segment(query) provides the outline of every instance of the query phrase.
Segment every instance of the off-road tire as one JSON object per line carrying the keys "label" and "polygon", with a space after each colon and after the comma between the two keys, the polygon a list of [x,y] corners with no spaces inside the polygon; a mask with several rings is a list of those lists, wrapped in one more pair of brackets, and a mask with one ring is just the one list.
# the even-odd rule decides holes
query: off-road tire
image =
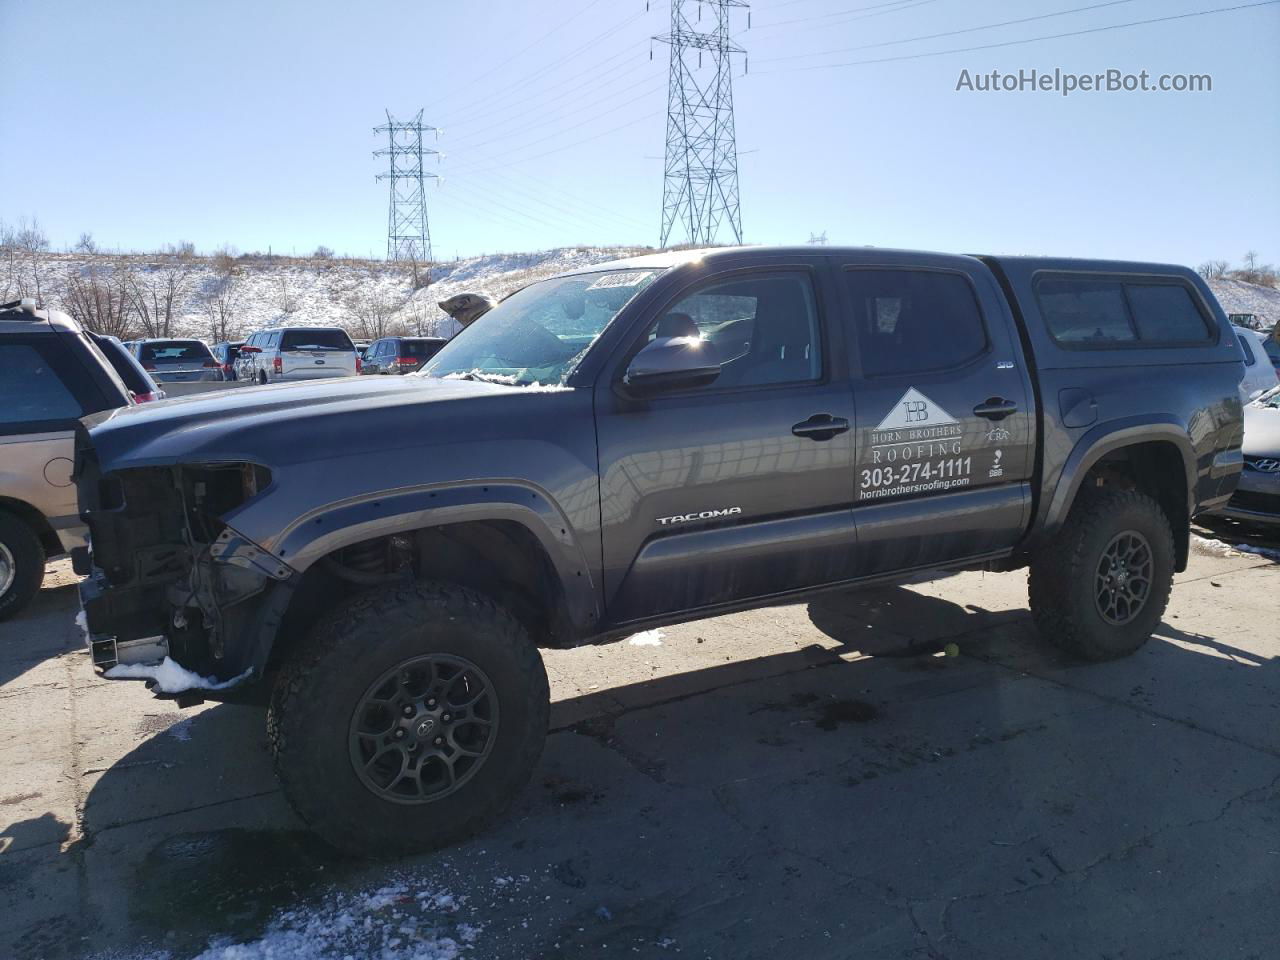
{"label": "off-road tire", "polygon": [[[1131,655],[1144,644],[1160,621],[1168,603],[1175,564],[1174,540],[1167,516],[1152,498],[1138,491],[1102,490],[1082,492],[1073,506],[1061,531],[1031,562],[1029,583],[1030,607],[1035,625],[1046,640],[1068,653],[1094,662]],[[1130,621],[1119,625],[1104,618],[1095,599],[1099,566],[1111,541],[1128,530],[1141,535],[1150,549],[1152,571],[1146,599]]]}
{"label": "off-road tire", "polygon": [[37,535],[25,521],[10,513],[0,510],[0,541],[13,561],[14,573],[12,582],[0,597],[0,622],[14,615],[27,605],[40,589],[44,576],[46,557],[45,551]]}
{"label": "off-road tire", "polygon": [[[471,590],[449,584],[422,582],[375,589],[345,602],[324,619],[281,670],[274,687],[268,715],[268,733],[278,777],[289,802],[309,827],[334,847],[355,856],[389,858],[436,849],[472,835],[502,813],[527,782],[541,754],[549,720],[549,685],[540,655],[523,626],[497,603]],[[381,674],[412,658],[435,653],[465,657],[486,674],[498,698],[498,721],[491,750],[474,774],[453,792],[429,803],[402,804],[378,795],[358,778],[349,750],[350,723],[357,705]]]}

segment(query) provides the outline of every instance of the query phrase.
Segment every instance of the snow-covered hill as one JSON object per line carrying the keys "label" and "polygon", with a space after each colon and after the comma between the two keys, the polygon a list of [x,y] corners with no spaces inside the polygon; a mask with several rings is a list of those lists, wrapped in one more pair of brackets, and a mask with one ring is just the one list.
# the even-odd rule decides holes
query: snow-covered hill
{"label": "snow-covered hill", "polygon": [[261,328],[279,325],[335,325],[345,327],[353,337],[374,337],[398,333],[450,336],[456,325],[435,303],[463,291],[480,292],[499,298],[536,279],[583,266],[648,252],[640,247],[570,247],[534,253],[494,254],[432,265],[429,284],[421,267],[416,285],[413,268],[403,264],[343,259],[46,253],[10,256],[0,260],[0,301],[22,296],[36,296],[43,305],[61,308],[94,327],[121,336],[160,335],[165,314],[171,316],[167,335],[200,337],[206,339],[241,338]]}
{"label": "snow-covered hill", "polygon": [[1280,321],[1280,290],[1249,283],[1240,280],[1221,278],[1207,281],[1223,309],[1229,315],[1253,315],[1256,320],[1254,327],[1264,332],[1275,328]]}

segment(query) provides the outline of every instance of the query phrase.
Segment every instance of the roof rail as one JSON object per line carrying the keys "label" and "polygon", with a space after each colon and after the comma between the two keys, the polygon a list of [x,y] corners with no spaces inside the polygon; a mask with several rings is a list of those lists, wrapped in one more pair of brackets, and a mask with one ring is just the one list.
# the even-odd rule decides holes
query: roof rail
{"label": "roof rail", "polygon": [[0,311],[6,311],[19,310],[34,316],[36,309],[36,301],[32,298],[22,298],[20,299],[0,304]]}

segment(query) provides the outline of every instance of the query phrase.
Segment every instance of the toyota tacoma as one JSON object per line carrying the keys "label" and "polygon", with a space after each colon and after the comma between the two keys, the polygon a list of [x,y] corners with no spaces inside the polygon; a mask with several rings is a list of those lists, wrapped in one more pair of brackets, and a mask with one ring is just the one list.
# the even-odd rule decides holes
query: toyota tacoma
{"label": "toyota tacoma", "polygon": [[657,255],[605,264],[530,284],[482,315],[413,375],[256,387],[87,416],[79,440],[75,477],[92,547],[75,555],[93,665],[107,676],[147,676],[165,696],[269,699],[268,731],[286,797],[315,831],[346,851],[386,856],[437,847],[480,829],[526,784],[541,752],[549,716],[548,683],[538,649],[601,642],[645,629],[938,570],[1030,568],[1030,611],[1043,639],[1087,661],[1119,657],[1139,649],[1162,618],[1175,572],[1187,566],[1190,518],[1229,500],[1242,467],[1241,352],[1226,318],[1202,279],[1186,268],[1148,263],[951,255],[869,249],[733,248]]}

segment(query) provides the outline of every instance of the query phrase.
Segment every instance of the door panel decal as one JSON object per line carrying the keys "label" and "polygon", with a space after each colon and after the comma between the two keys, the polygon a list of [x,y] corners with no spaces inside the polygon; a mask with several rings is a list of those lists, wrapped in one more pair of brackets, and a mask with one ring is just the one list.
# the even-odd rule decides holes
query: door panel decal
{"label": "door panel decal", "polygon": [[870,434],[870,443],[860,457],[857,490],[858,500],[877,499],[906,494],[945,490],[970,485],[972,472],[972,458],[964,453],[963,426],[944,409],[912,386],[907,389]]}

